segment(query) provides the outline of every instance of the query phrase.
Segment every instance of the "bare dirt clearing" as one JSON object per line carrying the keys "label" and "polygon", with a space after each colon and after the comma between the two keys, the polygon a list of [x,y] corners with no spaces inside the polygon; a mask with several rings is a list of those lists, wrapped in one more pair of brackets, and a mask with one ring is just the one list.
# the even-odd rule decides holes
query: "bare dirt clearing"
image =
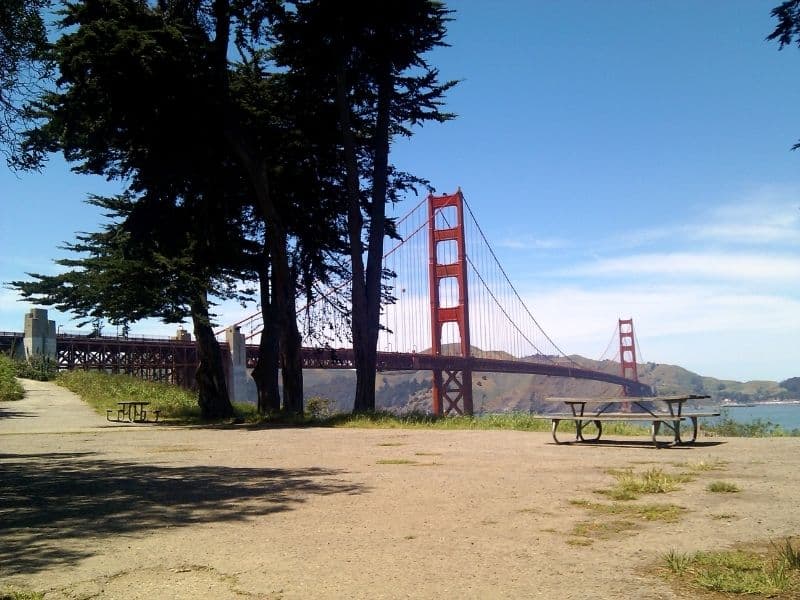
{"label": "bare dirt clearing", "polygon": [[[45,598],[537,598],[628,598],[667,599],[683,597],[653,571],[664,551],[717,549],[800,534],[797,494],[800,489],[800,439],[704,439],[695,447],[654,450],[645,437],[595,445],[555,446],[548,434],[502,431],[198,428],[112,424],[91,412],[74,395],[52,384],[25,382],[30,394],[24,401],[0,404],[0,584],[46,592]],[[684,472],[700,465],[716,465],[723,470],[694,469],[695,479],[666,494],[644,496],[630,504],[670,503],[682,508],[675,523],[626,517],[631,527],[602,527],[616,519],[571,502],[612,503],[597,491],[615,484],[607,468]],[[742,491],[717,495],[706,490],[709,481],[730,481]]]}

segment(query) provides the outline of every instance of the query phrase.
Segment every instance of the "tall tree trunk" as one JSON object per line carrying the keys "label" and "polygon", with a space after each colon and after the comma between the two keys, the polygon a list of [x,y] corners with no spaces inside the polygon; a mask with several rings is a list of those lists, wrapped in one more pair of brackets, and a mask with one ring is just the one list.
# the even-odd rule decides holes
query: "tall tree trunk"
{"label": "tall tree trunk", "polygon": [[363,218],[361,211],[358,165],[347,94],[345,65],[341,64],[337,74],[337,101],[345,155],[346,183],[349,201],[348,216],[348,230],[353,274],[352,295],[352,332],[356,373],[356,391],[353,412],[375,411],[375,387],[377,363],[377,345],[380,319],[383,243],[385,232],[385,209],[388,167],[390,111],[392,83],[388,69],[379,81],[376,120],[373,141],[373,165],[372,190],[369,208],[369,224],[366,271],[364,267],[362,238]]}
{"label": "tall tree trunk", "polygon": [[297,323],[295,300],[295,279],[290,267],[286,233],[279,213],[271,199],[269,183],[266,166],[247,146],[243,139],[230,129],[226,133],[226,139],[236,153],[249,176],[266,229],[266,243],[271,262],[271,277],[272,305],[277,321],[281,369],[284,387],[283,392],[284,410],[290,413],[303,414],[303,388],[301,346],[299,329]]}
{"label": "tall tree trunk", "polygon": [[274,308],[278,321],[281,361],[284,385],[284,410],[294,413],[303,413],[303,387],[299,329],[296,320],[294,295],[295,283],[291,276],[289,266],[286,231],[276,207],[271,198],[267,168],[262,159],[251,147],[240,124],[231,113],[229,105],[229,85],[227,56],[230,39],[230,0],[214,0],[213,7],[216,22],[215,33],[215,66],[222,96],[223,116],[223,136],[241,163],[248,175],[258,202],[258,207],[265,223],[268,248],[272,263],[272,285]]}
{"label": "tall tree trunk", "polygon": [[197,346],[199,364],[195,375],[199,394],[199,404],[201,411],[201,417],[205,419],[217,419],[233,417],[234,411],[228,394],[222,361],[222,354],[210,324],[207,295],[205,291],[200,291],[190,306]]}
{"label": "tall tree trunk", "polygon": [[280,409],[280,396],[278,384],[279,355],[278,342],[278,328],[277,317],[271,291],[269,260],[268,254],[265,250],[265,255],[259,270],[260,294],[263,324],[260,342],[259,358],[252,374],[258,390],[258,410],[260,414],[277,413]]}
{"label": "tall tree trunk", "polygon": [[280,321],[279,339],[280,361],[282,370],[284,411],[291,414],[302,414],[304,410],[301,339],[297,322],[296,306],[295,302],[296,278],[290,266],[285,232],[278,231],[278,227],[273,227],[273,233],[268,235],[273,242],[271,250],[277,253],[273,266],[272,280],[275,294],[276,308]]}

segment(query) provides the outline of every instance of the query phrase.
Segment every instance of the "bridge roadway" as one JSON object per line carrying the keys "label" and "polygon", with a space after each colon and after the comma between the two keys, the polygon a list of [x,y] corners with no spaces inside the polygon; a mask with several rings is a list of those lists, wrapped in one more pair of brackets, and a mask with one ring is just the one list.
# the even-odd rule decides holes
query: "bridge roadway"
{"label": "bridge roadway", "polygon": [[[449,370],[470,370],[474,372],[531,374],[594,380],[623,386],[631,395],[652,396],[652,389],[648,385],[613,374],[567,365],[561,365],[550,362],[539,362],[524,360],[508,360],[476,357],[438,356],[422,353],[382,352],[378,351],[378,369],[382,371]],[[353,349],[329,349],[303,348],[303,368],[344,369],[354,369]],[[258,346],[248,346],[248,366],[254,366],[258,353]]]}
{"label": "bridge roadway", "polygon": [[[76,335],[57,335],[58,367],[62,370],[81,369],[131,373],[149,379],[165,380],[189,387],[193,385],[193,372],[197,363],[195,342],[163,338],[92,337]],[[438,356],[422,353],[378,352],[378,370],[385,371],[447,370],[469,370],[473,372],[531,374],[593,380],[622,386],[631,394],[641,396],[653,395],[651,388],[645,384],[610,373],[554,363],[549,358],[545,361],[509,360],[476,357]],[[303,367],[309,369],[354,369],[353,349],[302,348]],[[22,333],[0,331],[0,349],[8,349],[14,342],[21,343]],[[258,345],[247,345],[247,367],[254,368],[259,352]],[[229,354],[228,343],[219,342],[224,353]]]}

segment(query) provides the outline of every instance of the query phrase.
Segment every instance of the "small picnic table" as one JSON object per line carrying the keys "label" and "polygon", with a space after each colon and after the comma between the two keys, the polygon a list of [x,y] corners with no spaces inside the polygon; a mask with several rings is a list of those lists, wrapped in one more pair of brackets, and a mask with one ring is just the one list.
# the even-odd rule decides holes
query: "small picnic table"
{"label": "small picnic table", "polygon": [[[673,444],[690,444],[696,441],[698,430],[698,417],[718,416],[720,412],[687,412],[684,408],[685,403],[691,400],[709,399],[708,395],[687,394],[681,395],[642,397],[594,398],[552,397],[546,399],[547,402],[566,404],[571,412],[538,414],[534,417],[551,420],[552,439],[558,444],[562,443],[557,436],[557,431],[560,421],[565,420],[576,422],[576,442],[598,441],[602,434],[602,421],[646,421],[651,423],[651,435],[655,448],[660,447],[657,438],[662,424],[673,432]],[[595,437],[587,438],[584,434],[584,426],[593,423],[597,430]],[[691,420],[691,435],[681,432],[681,421]],[[635,406],[636,412],[631,411]]]}
{"label": "small picnic table", "polygon": [[[124,401],[117,403],[118,407],[116,411],[116,419],[111,419],[111,414],[115,410],[107,410],[107,420],[119,422],[126,420],[130,422],[147,422],[147,412],[146,407],[150,405],[150,402],[144,401]],[[154,411],[156,416],[156,422],[160,411]]]}

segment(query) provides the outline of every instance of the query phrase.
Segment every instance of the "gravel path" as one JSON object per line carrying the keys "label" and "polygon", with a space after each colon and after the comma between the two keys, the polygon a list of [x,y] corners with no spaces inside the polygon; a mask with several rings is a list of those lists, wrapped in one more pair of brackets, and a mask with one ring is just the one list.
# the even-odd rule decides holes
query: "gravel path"
{"label": "gravel path", "polygon": [[[722,548],[800,534],[797,494],[800,489],[800,439],[704,439],[692,448],[653,449],[646,438],[579,446],[555,446],[548,434],[505,431],[451,431],[315,429],[263,429],[244,427],[180,427],[109,423],[89,410],[75,395],[53,384],[25,382],[29,395],[22,401],[0,404],[0,584],[45,592],[45,598],[173,599],[282,598],[606,598],[663,600],[683,597],[654,573],[662,553],[672,548],[685,551]],[[676,524],[595,514],[569,501],[610,502],[596,491],[614,484],[608,467],[677,472],[701,465],[718,464],[723,470],[698,472],[697,479],[668,494],[645,497],[635,503],[671,503],[684,508]],[[734,482],[742,491],[734,494],[712,494],[705,489],[713,479]]]}

